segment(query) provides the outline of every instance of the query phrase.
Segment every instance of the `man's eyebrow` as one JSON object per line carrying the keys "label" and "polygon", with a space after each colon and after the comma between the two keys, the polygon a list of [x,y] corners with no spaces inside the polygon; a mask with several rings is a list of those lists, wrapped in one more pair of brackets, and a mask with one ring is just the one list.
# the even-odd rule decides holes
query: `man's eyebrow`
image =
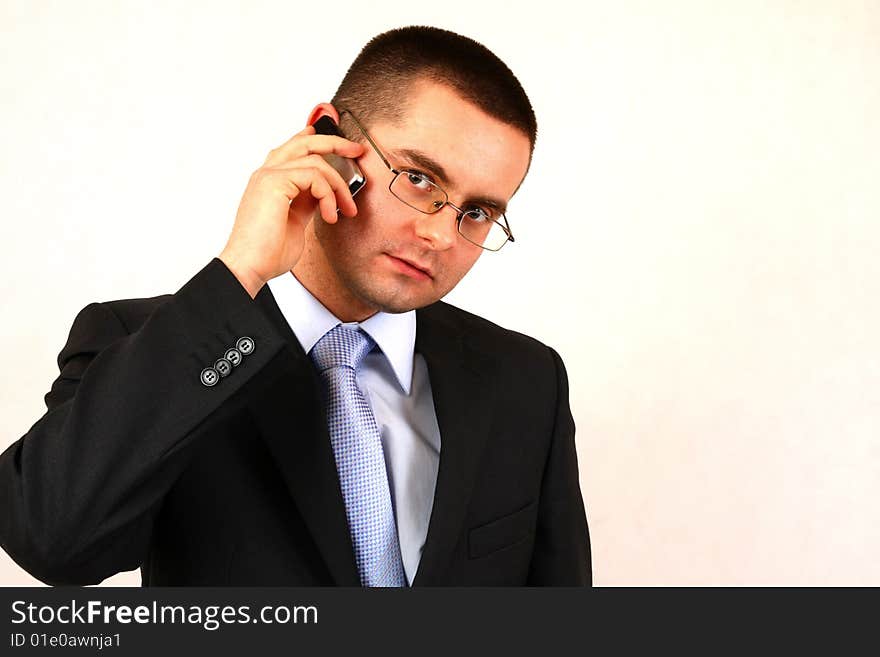
{"label": "man's eyebrow", "polygon": [[[391,150],[391,153],[410,162],[435,177],[436,181],[445,186],[449,186],[451,181],[446,171],[443,166],[431,157],[422,151],[415,149],[403,148]],[[490,197],[477,197],[468,199],[466,203],[471,204],[483,205],[494,208],[500,213],[506,212],[506,202]]]}
{"label": "man's eyebrow", "polygon": [[442,165],[422,151],[407,148],[391,150],[391,153],[400,157],[421,168],[427,173],[432,174],[438,182],[449,185],[450,181],[449,176]]}

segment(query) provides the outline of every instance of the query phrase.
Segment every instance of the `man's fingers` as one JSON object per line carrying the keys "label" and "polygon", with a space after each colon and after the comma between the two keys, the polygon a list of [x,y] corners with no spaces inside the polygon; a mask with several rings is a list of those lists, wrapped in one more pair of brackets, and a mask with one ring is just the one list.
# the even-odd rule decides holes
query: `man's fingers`
{"label": "man's fingers", "polygon": [[308,168],[278,169],[269,171],[266,176],[277,181],[272,184],[279,186],[290,201],[299,203],[303,202],[302,193],[308,193],[320,209],[322,218],[329,223],[335,223],[337,219],[337,197],[333,188],[320,170],[314,167]]}
{"label": "man's fingers", "polygon": [[[342,137],[331,135],[305,134],[301,132],[279,147],[270,151],[263,166],[274,167],[283,167],[297,159],[313,154],[325,154],[334,153],[343,157],[356,158],[363,154],[365,148],[362,144],[350,141]],[[314,127],[308,126],[308,130],[314,131]]]}
{"label": "man's fingers", "polygon": [[310,155],[293,162],[288,168],[292,169],[303,168],[314,168],[319,169],[333,190],[336,197],[337,204],[342,212],[347,216],[353,217],[357,212],[357,207],[353,199],[347,183],[338,172],[321,155]]}
{"label": "man's fingers", "polygon": [[335,223],[337,220],[337,205],[336,198],[331,187],[324,178],[319,175],[315,175],[312,182],[311,189],[312,196],[318,200],[322,218],[328,223]]}
{"label": "man's fingers", "polygon": [[358,157],[363,154],[364,150],[363,144],[345,139],[345,138],[333,135],[315,135],[305,137],[296,143],[296,145],[303,144],[308,148],[307,154],[316,153],[321,154],[334,153],[343,157],[353,158]]}
{"label": "man's fingers", "polygon": [[308,125],[303,129],[294,135],[283,144],[269,152],[274,153],[288,148],[292,143],[301,138],[315,134],[315,130],[313,125]]}

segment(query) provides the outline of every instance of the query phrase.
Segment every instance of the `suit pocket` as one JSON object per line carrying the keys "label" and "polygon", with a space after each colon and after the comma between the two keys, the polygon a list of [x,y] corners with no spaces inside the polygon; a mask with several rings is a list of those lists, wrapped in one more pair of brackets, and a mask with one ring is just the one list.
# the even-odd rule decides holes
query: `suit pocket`
{"label": "suit pocket", "polygon": [[533,502],[512,513],[469,530],[468,543],[468,552],[471,559],[482,557],[511,546],[524,540],[534,533],[537,501]]}

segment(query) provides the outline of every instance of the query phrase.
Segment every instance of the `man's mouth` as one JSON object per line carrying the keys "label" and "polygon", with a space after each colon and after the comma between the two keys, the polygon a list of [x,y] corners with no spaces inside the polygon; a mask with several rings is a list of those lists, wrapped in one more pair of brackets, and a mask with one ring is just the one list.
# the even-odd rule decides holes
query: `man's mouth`
{"label": "man's mouth", "polygon": [[433,279],[433,273],[430,267],[419,262],[399,257],[386,254],[390,259],[395,267],[401,272],[414,278],[425,279]]}

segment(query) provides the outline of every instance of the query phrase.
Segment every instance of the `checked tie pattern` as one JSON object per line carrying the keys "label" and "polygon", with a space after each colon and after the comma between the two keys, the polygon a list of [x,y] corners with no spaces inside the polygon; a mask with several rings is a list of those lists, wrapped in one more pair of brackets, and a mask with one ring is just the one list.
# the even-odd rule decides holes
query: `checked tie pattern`
{"label": "checked tie pattern", "polygon": [[360,329],[338,324],[323,336],[311,350],[310,355],[321,375],[325,389],[325,405],[329,433],[338,471],[350,532],[362,585],[366,587],[400,587],[406,584],[380,433],[372,412],[357,382],[356,372],[363,359],[375,347],[375,342]]}

